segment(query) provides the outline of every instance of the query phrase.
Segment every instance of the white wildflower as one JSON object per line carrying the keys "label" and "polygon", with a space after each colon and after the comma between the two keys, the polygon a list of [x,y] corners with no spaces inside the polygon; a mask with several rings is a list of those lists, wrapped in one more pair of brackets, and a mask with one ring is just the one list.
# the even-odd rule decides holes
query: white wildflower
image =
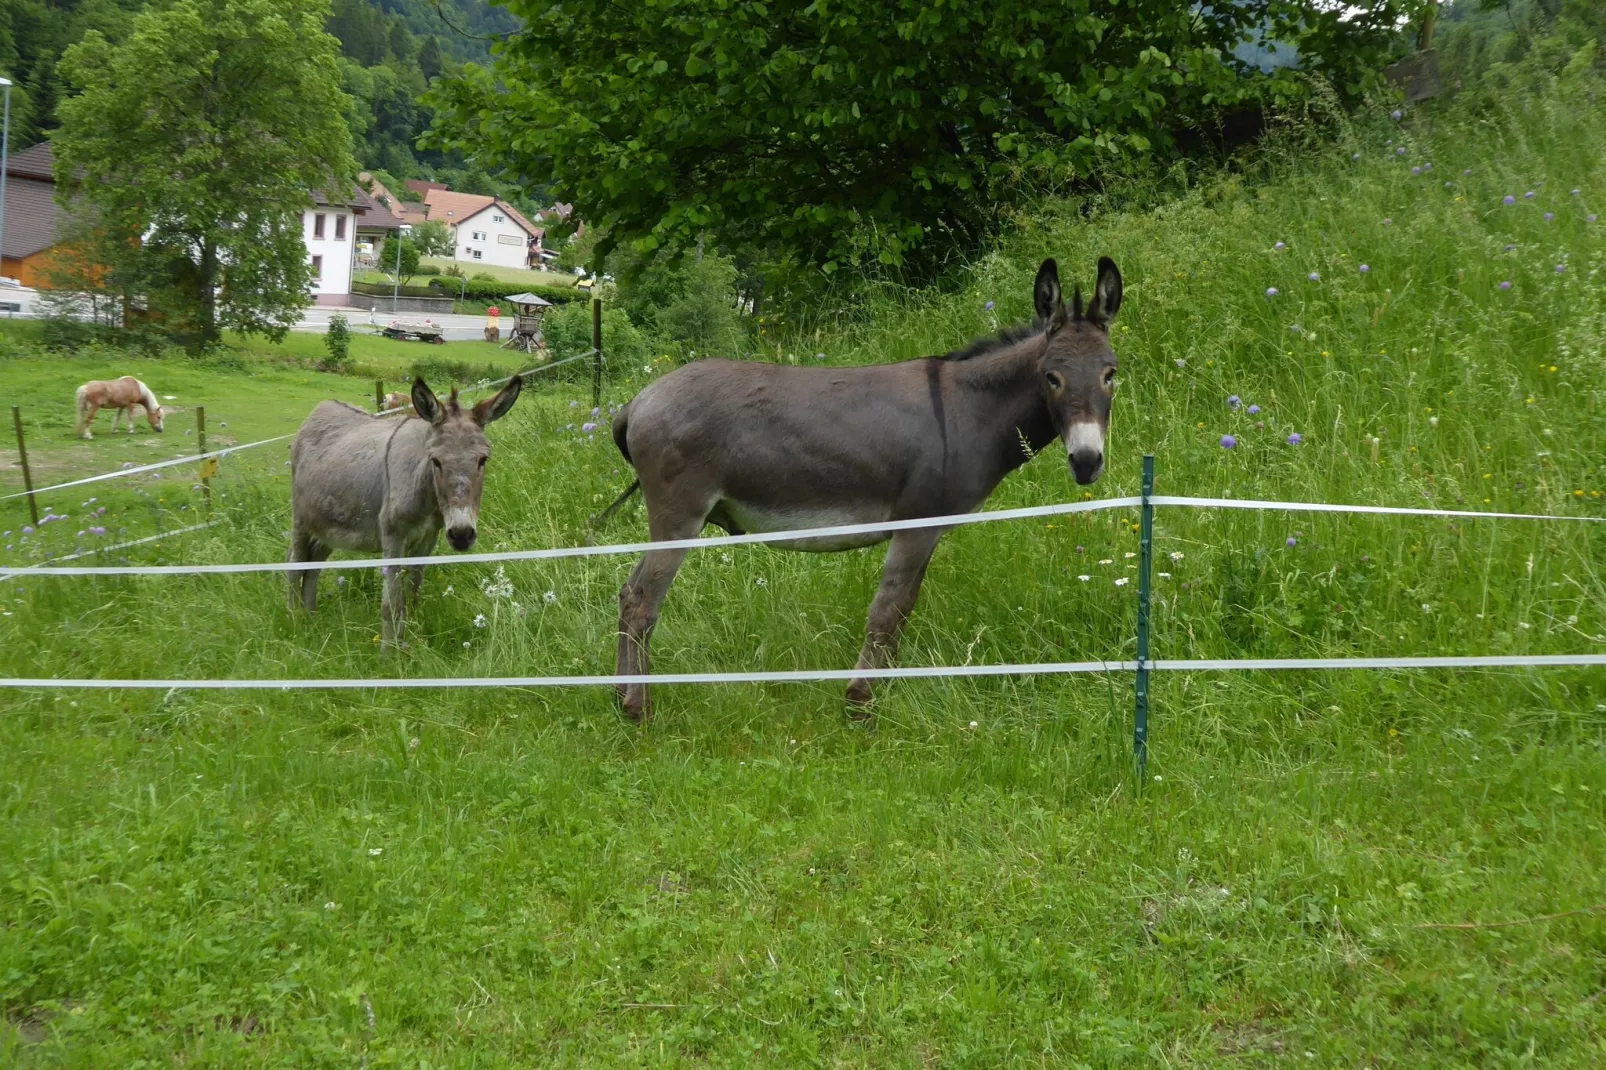
{"label": "white wildflower", "polygon": [[481,579],[481,588],[486,597],[494,599],[499,598],[510,598],[514,593],[514,588],[506,574],[504,567],[498,565],[493,579]]}
{"label": "white wildflower", "polygon": [[1131,559],[1137,556],[1137,554],[1133,552],[1128,552],[1124,553],[1124,559]]}
{"label": "white wildflower", "polygon": [[1161,571],[1156,573],[1159,578],[1171,578],[1171,573],[1169,572]]}
{"label": "white wildflower", "polygon": [[549,590],[543,594],[543,601],[548,604],[554,603],[558,600],[558,596],[554,590]]}
{"label": "white wildflower", "polygon": [[1104,565],[1108,565],[1113,564],[1113,559],[1100,559],[1097,564]]}
{"label": "white wildflower", "polygon": [[383,848],[376,847],[374,848],[370,848],[368,852],[369,856],[376,857],[383,853]]}
{"label": "white wildflower", "polygon": [[1077,577],[1081,582],[1088,582],[1091,580],[1091,576],[1087,574],[1082,574]]}
{"label": "white wildflower", "polygon": [[477,614],[473,621],[473,626],[477,628],[484,628],[487,624],[487,619],[484,614]]}
{"label": "white wildflower", "polygon": [[1169,554],[1170,559],[1173,561],[1180,561],[1184,558],[1184,554],[1179,551],[1174,551]]}
{"label": "white wildflower", "polygon": [[1126,586],[1129,582],[1129,578],[1125,577],[1119,577],[1113,582],[1117,586]]}
{"label": "white wildflower", "polygon": [[448,585],[444,591],[444,595],[449,596],[454,593],[454,585]]}
{"label": "white wildflower", "polygon": [[763,577],[759,577],[755,579],[755,586],[762,588],[767,586],[767,580]]}

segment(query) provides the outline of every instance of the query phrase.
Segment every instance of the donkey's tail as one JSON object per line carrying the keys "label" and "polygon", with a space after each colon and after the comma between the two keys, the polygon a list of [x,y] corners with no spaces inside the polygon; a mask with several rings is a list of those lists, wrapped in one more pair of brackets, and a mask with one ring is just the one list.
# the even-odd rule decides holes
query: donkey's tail
{"label": "donkey's tail", "polygon": [[614,417],[611,426],[611,433],[617,448],[627,462],[633,463],[628,447],[627,436],[629,403],[627,402]]}
{"label": "donkey's tail", "polygon": [[594,527],[600,527],[640,489],[640,482],[639,477],[605,509],[599,514],[591,518],[590,524]]}

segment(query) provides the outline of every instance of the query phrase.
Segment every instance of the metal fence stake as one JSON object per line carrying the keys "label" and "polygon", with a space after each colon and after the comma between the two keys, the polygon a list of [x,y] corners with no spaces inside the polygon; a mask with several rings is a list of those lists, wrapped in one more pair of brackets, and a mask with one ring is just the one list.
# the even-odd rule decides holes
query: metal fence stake
{"label": "metal fence stake", "polygon": [[1140,514],[1140,550],[1135,689],[1134,750],[1140,791],[1144,783],[1148,753],[1149,673],[1149,636],[1152,562],[1152,527],[1153,507],[1150,500],[1153,494],[1155,459],[1153,454],[1145,454],[1142,467]]}
{"label": "metal fence stake", "polygon": [[602,302],[594,299],[592,304],[593,336],[593,372],[592,381],[593,391],[592,396],[593,408],[600,407],[600,399],[602,368]]}
{"label": "metal fence stake", "polygon": [[31,474],[25,444],[23,429],[19,407],[14,405],[12,411],[25,488],[33,526],[37,528],[39,519],[36,501],[31,480]]}

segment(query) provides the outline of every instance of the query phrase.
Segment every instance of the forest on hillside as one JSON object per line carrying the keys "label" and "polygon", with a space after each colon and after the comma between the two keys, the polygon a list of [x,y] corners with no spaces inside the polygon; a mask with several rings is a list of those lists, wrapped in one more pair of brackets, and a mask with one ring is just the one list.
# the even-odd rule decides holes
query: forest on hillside
{"label": "forest on hillside", "polygon": [[[465,62],[487,62],[492,40],[519,27],[516,17],[482,0],[334,0],[327,28],[341,43],[342,84],[352,103],[345,120],[352,133],[354,153],[362,167],[378,172],[396,190],[407,177],[444,181],[456,189],[499,195],[531,209],[544,198],[543,175],[512,185],[471,166],[461,153],[417,148],[417,137],[429,127],[434,115],[422,98],[432,80],[456,72]],[[37,143],[58,125],[57,108],[64,90],[56,67],[63,52],[92,28],[115,40],[123,38],[147,0],[0,0],[0,73],[12,79],[11,145],[14,151]]]}

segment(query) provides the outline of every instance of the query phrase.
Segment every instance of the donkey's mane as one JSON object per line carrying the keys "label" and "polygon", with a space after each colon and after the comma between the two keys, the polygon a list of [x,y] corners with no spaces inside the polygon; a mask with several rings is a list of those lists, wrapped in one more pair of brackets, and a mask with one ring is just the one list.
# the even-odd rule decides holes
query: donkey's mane
{"label": "donkey's mane", "polygon": [[1022,341],[1042,333],[1043,325],[1035,321],[1006,328],[997,334],[977,339],[963,347],[944,354],[941,359],[949,361],[967,361],[991,354],[1015,345]]}

